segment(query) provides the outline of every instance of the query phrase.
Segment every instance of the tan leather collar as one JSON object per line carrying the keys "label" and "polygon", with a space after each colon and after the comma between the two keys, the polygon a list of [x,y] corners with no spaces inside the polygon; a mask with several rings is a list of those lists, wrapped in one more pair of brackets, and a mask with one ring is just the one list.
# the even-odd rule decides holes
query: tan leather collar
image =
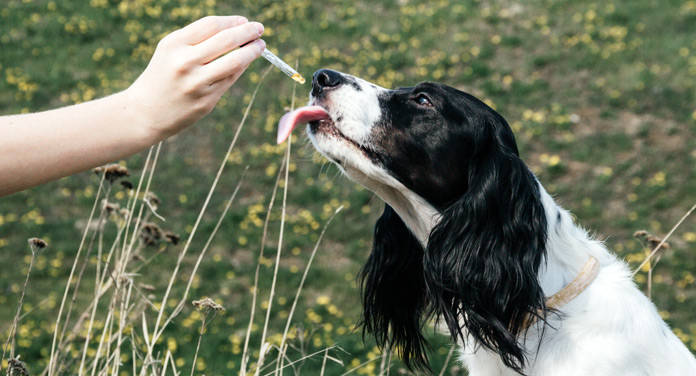
{"label": "tan leather collar", "polygon": [[[574,299],[587,289],[587,288],[595,279],[599,273],[600,267],[598,260],[595,257],[591,256],[590,257],[575,279],[557,293],[546,299],[546,306],[547,310],[557,310],[565,305]],[[539,319],[536,317],[529,321],[527,327],[531,326]]]}
{"label": "tan leather collar", "polygon": [[590,258],[581,270],[577,277],[561,290],[547,299],[546,304],[547,309],[557,309],[565,305],[574,299],[584,291],[595,279],[599,272],[600,268],[598,260],[591,255]]}

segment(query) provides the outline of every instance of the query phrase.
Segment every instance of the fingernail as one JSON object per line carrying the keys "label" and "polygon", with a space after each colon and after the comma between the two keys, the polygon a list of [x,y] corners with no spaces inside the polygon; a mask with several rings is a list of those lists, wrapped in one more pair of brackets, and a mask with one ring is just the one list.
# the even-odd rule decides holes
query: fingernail
{"label": "fingernail", "polygon": [[242,16],[237,16],[237,25],[242,25],[248,23],[249,21],[246,17]]}
{"label": "fingernail", "polygon": [[261,39],[257,39],[256,42],[255,42],[262,52],[265,49],[266,45],[265,41]]}
{"label": "fingernail", "polygon": [[263,34],[264,30],[264,26],[260,23],[256,22],[254,22],[254,24],[256,27],[259,35]]}

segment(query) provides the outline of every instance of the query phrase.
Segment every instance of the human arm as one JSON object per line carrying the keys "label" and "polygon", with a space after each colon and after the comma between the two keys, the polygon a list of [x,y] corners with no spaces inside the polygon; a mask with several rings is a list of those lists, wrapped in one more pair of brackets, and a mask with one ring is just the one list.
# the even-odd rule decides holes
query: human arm
{"label": "human arm", "polygon": [[145,71],[128,89],[105,98],[44,112],[0,117],[0,197],[134,154],[180,131],[199,120],[211,111],[220,98],[263,50],[266,44],[259,39],[264,27],[243,17],[226,17],[206,17],[168,35],[162,39]]}

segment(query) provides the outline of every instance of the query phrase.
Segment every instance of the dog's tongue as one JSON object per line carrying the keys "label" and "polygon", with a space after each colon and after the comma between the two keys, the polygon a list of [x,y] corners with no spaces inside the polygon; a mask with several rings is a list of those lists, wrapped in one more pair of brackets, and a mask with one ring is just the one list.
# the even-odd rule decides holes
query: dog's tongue
{"label": "dog's tongue", "polygon": [[280,119],[277,137],[277,143],[279,144],[285,141],[289,136],[292,130],[299,124],[315,121],[329,119],[328,113],[320,106],[305,106],[307,107],[302,107],[286,114]]}

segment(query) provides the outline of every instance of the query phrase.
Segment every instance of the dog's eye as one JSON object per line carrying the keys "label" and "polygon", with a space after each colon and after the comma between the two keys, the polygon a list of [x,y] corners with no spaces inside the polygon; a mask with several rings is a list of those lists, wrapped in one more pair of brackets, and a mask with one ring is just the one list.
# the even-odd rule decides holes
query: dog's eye
{"label": "dog's eye", "polygon": [[429,98],[423,94],[419,94],[415,99],[415,100],[419,105],[424,106],[433,106],[433,105]]}

